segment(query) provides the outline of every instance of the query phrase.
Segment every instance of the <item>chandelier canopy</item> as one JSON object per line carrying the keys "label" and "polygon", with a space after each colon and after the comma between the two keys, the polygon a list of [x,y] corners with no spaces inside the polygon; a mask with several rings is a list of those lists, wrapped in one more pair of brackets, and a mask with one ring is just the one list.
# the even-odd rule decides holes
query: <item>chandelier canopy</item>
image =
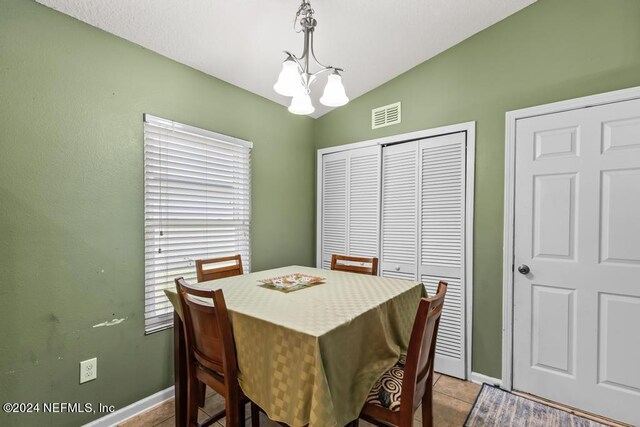
{"label": "chandelier canopy", "polygon": [[[294,28],[296,32],[304,34],[303,54],[299,57],[287,51],[283,52],[288,56],[283,63],[281,71],[273,90],[282,95],[292,97],[291,103],[288,109],[293,114],[305,115],[312,114],[315,110],[310,97],[310,87],[318,75],[325,72],[332,72],[328,76],[327,83],[320,101],[324,105],[331,107],[338,107],[346,104],[349,100],[346,95],[341,76],[339,72],[344,70],[331,66],[325,66],[317,60],[313,47],[313,36],[317,21],[313,16],[314,12],[309,0],[303,0],[294,18]],[[321,69],[314,73],[310,72],[310,61],[311,57]]]}

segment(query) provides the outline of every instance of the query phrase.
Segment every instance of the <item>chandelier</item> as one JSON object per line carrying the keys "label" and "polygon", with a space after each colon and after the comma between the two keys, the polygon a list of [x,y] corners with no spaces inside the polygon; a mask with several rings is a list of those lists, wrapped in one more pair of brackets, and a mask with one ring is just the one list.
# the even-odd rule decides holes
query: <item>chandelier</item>
{"label": "chandelier", "polygon": [[[325,66],[317,60],[313,47],[313,36],[317,21],[313,18],[314,11],[311,6],[310,0],[303,0],[294,18],[294,30],[298,33],[302,32],[304,36],[304,47],[302,55],[299,57],[287,51],[283,51],[287,56],[274,88],[277,93],[285,96],[292,97],[291,103],[287,110],[294,114],[305,115],[313,113],[315,109],[310,99],[310,87],[318,75],[325,72],[332,72],[328,76],[327,83],[320,101],[324,105],[331,107],[338,107],[346,104],[350,100],[346,96],[340,73],[343,69],[331,66]],[[311,57],[321,69],[312,74],[309,67]]]}

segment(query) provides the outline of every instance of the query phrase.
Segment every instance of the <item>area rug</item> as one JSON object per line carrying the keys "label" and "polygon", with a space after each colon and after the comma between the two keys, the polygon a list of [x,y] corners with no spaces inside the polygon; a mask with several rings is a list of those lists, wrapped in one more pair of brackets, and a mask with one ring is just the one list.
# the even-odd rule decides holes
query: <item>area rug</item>
{"label": "area rug", "polygon": [[519,396],[487,384],[483,384],[482,388],[465,422],[464,427],[487,427],[491,426],[528,427],[549,427],[553,426],[570,427],[607,427],[604,425],[596,422],[544,404]]}

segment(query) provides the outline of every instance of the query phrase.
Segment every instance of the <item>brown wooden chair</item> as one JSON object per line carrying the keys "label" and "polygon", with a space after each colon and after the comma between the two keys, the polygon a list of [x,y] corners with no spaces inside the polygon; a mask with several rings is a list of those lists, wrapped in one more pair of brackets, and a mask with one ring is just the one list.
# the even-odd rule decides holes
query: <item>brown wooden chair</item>
{"label": "brown wooden chair", "polygon": [[430,298],[423,298],[420,302],[414,323],[406,356],[401,354],[400,360],[378,380],[372,389],[360,414],[360,418],[379,426],[387,426],[411,427],[413,422],[413,415],[418,406],[422,403],[422,426],[427,427],[433,427],[432,401],[433,389],[433,370],[437,333],[447,287],[447,283],[441,281],[438,286],[437,294]]}
{"label": "brown wooden chair", "polygon": [[[189,426],[198,426],[198,406],[201,406],[202,391],[199,386],[205,383],[225,398],[225,409],[201,425],[207,426],[226,416],[226,425],[234,427],[244,426],[244,406],[248,400],[239,386],[237,375],[237,365],[235,345],[225,301],[222,290],[206,290],[189,285],[182,277],[175,280],[182,312],[187,354],[187,368],[188,384],[186,417]],[[211,298],[213,304],[207,304],[192,298],[192,296]]]}
{"label": "brown wooden chair", "polygon": [[[197,278],[198,282],[203,282],[243,274],[242,260],[240,255],[235,255],[235,256],[216,258],[212,259],[196,260],[196,266]],[[204,268],[213,264],[226,264],[216,268]],[[233,265],[228,265],[230,261],[234,261]]]}
{"label": "brown wooden chair", "polygon": [[[203,282],[243,274],[242,260],[240,254],[234,256],[200,260],[196,260],[196,264],[197,282]],[[199,401],[199,406],[203,406],[205,401],[206,393],[206,387],[203,383],[200,387],[201,393]],[[206,268],[206,267],[217,264],[224,264],[220,266],[212,268]]]}
{"label": "brown wooden chair", "polygon": [[[333,254],[331,262],[331,270],[349,272],[376,276],[378,269],[378,258],[374,257],[369,258],[365,257],[357,257]],[[355,265],[352,263],[359,263],[362,265]],[[367,266],[362,264],[369,264]]]}

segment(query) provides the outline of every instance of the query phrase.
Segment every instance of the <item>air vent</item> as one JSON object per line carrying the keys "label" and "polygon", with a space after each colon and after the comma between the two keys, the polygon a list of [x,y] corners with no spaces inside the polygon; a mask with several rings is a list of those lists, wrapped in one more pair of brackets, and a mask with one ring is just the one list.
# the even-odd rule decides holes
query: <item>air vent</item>
{"label": "air vent", "polygon": [[396,124],[401,123],[401,102],[390,104],[385,106],[376,108],[372,110],[372,129],[375,129]]}

